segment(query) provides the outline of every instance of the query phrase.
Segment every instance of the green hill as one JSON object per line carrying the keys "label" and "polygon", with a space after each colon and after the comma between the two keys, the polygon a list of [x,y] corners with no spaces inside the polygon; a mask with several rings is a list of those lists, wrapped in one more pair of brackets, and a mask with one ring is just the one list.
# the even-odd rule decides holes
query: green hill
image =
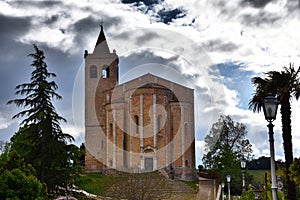
{"label": "green hill", "polygon": [[117,195],[124,196],[128,196],[131,191],[135,195],[141,193],[151,195],[151,193],[159,193],[162,199],[179,199],[194,200],[196,197],[196,183],[189,183],[167,179],[158,172],[151,172],[153,173],[131,174],[123,173],[112,175],[104,175],[100,173],[86,173],[81,176],[80,181],[79,188],[91,194],[99,196],[112,196]]}

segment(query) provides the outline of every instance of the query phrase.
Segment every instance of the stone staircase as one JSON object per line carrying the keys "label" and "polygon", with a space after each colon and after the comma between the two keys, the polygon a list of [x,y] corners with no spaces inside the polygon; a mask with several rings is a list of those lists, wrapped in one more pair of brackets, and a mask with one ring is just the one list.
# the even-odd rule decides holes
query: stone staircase
{"label": "stone staircase", "polygon": [[171,191],[172,189],[172,193],[195,193],[198,191],[194,190],[194,189],[183,182],[178,180],[172,180],[170,179],[168,174],[165,169],[160,169],[159,171],[162,177],[167,179],[168,183],[168,186],[169,184]]}
{"label": "stone staircase", "polygon": [[171,187],[173,193],[195,193],[198,192],[183,182],[176,180],[169,180],[169,183]]}
{"label": "stone staircase", "polygon": [[169,179],[169,175],[167,171],[164,169],[160,169],[159,171],[161,175],[162,175],[166,178]]}
{"label": "stone staircase", "polygon": [[200,200],[213,200],[214,192],[213,180],[212,179],[200,178],[199,179],[199,190],[197,194],[197,198],[195,199]]}

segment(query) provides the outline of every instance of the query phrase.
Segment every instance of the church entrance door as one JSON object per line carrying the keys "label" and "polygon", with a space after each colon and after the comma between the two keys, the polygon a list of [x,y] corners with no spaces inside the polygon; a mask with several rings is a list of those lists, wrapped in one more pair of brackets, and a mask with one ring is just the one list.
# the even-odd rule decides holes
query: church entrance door
{"label": "church entrance door", "polygon": [[153,171],[153,157],[146,157],[145,160],[145,171]]}

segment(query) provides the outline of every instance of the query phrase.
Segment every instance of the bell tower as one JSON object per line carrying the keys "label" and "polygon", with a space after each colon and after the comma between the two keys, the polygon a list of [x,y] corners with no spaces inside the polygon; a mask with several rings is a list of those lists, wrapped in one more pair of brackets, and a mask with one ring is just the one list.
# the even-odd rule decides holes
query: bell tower
{"label": "bell tower", "polygon": [[99,171],[105,167],[106,156],[105,147],[106,142],[105,131],[106,130],[105,123],[105,104],[108,99],[107,95],[105,92],[113,89],[118,83],[118,57],[115,51],[111,53],[108,46],[103,29],[101,24],[101,28],[93,53],[89,53],[86,49],[84,54],[85,64],[85,139],[86,155],[85,159],[86,169],[87,172],[95,172]]}

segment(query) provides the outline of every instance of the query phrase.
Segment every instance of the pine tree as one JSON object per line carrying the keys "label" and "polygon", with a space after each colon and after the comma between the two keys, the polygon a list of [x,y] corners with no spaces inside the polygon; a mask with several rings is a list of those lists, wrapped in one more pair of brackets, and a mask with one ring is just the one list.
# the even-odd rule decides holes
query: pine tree
{"label": "pine tree", "polygon": [[16,99],[9,101],[8,104],[14,103],[18,107],[24,108],[25,109],[12,117],[15,118],[23,117],[24,118],[20,125],[19,131],[11,138],[12,145],[12,149],[16,150],[19,154],[25,158],[26,162],[31,163],[37,172],[37,176],[41,182],[46,183],[50,193],[57,193],[59,188],[66,188],[72,184],[73,176],[75,174],[70,155],[68,142],[75,140],[71,135],[63,133],[60,124],[61,121],[66,122],[64,118],[58,115],[52,103],[53,98],[59,100],[63,98],[55,92],[58,88],[57,84],[53,81],[49,81],[49,79],[57,76],[53,73],[49,73],[47,69],[47,65],[44,60],[45,58],[44,53],[35,45],[33,45],[35,52],[28,55],[34,59],[31,65],[34,69],[31,74],[31,82],[16,86],[16,90],[15,94],[25,96],[24,98]]}

